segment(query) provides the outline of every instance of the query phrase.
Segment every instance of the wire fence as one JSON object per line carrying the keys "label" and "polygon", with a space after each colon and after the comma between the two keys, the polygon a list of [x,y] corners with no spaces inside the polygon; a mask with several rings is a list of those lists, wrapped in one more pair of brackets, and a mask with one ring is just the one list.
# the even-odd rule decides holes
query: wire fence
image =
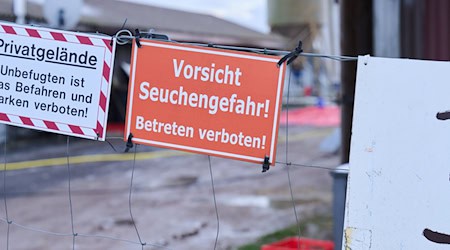
{"label": "wire fence", "polygon": [[[133,153],[132,170],[129,189],[128,203],[129,215],[136,233],[137,240],[115,237],[111,235],[91,234],[80,232],[74,225],[74,220],[77,216],[73,209],[73,203],[72,194],[98,195],[121,193],[123,193],[127,190],[119,188],[115,189],[76,191],[73,191],[71,183],[70,146],[69,139],[67,139],[67,191],[47,191],[39,192],[38,195],[60,195],[66,193],[68,200],[70,211],[70,216],[67,220],[70,226],[71,232],[51,231],[37,227],[26,225],[20,223],[20,218],[12,218],[8,212],[10,208],[8,204],[8,190],[6,190],[6,184],[8,180],[6,176],[7,170],[7,164],[5,164],[3,174],[3,196],[5,212],[4,218],[0,215],[0,224],[4,224],[7,228],[5,250],[14,249],[9,247],[10,237],[10,230],[15,227],[28,231],[51,236],[70,238],[72,239],[71,249],[76,249],[76,243],[82,240],[82,238],[103,239],[123,243],[131,247],[127,249],[136,249],[133,247],[140,247],[140,249],[173,249],[167,246],[142,239],[139,229],[136,225],[133,213],[133,206],[132,197],[133,193],[156,191],[153,189],[146,190],[141,188],[138,192],[133,189],[133,182],[135,175],[136,154],[137,150],[136,145]],[[298,211],[294,199],[294,193],[292,187],[290,172],[290,168],[295,167],[319,168],[325,170],[333,170],[335,167],[316,166],[292,163],[287,161],[280,161],[275,164],[285,167],[288,177],[288,183],[290,191],[292,205],[297,226],[302,221],[297,217]],[[214,246],[204,249],[217,249],[220,233],[220,217],[218,205],[216,199],[215,187],[213,169],[213,162],[208,155],[208,163],[210,171],[210,184],[212,189],[217,228],[216,229],[216,236]],[[264,178],[266,174],[261,174],[256,176],[245,176],[228,178],[222,179],[222,182],[230,184],[250,180],[254,181],[258,178]],[[206,181],[205,183],[198,183],[198,185],[207,185]],[[25,193],[19,193],[19,195],[28,195]],[[174,186],[170,186],[169,188],[174,188]],[[300,230],[298,235],[301,236]],[[288,141],[285,145],[289,145]],[[5,162],[7,154],[5,154]],[[181,183],[180,187],[184,187]],[[96,191],[96,193],[91,192]]]}
{"label": "wire fence", "polygon": [[[3,185],[3,199],[4,215],[0,216],[0,223],[6,227],[5,242],[1,244],[0,248],[8,250],[12,249],[10,240],[13,228],[16,228],[45,235],[71,239],[71,243],[70,247],[74,250],[77,249],[77,242],[87,238],[119,242],[128,245],[127,249],[170,249],[172,249],[164,244],[148,241],[142,237],[140,229],[137,224],[133,212],[133,194],[138,192],[149,191],[142,188],[136,191],[134,187],[136,162],[138,153],[138,147],[135,143],[132,160],[128,159],[131,165],[131,176],[129,181],[128,194],[128,210],[130,223],[134,229],[136,237],[135,240],[122,238],[109,235],[93,234],[82,232],[78,229],[74,221],[79,215],[74,211],[73,207],[75,202],[72,197],[73,193],[79,193],[83,191],[74,191],[72,184],[71,147],[70,136],[66,137],[66,165],[67,191],[46,191],[44,190],[37,192],[42,195],[58,195],[62,193],[67,193],[70,218],[66,219],[70,226],[70,232],[54,231],[44,229],[19,223],[20,218],[15,218],[9,213],[13,209],[9,203],[10,195],[14,194],[13,190],[7,190],[8,175],[8,137],[5,129],[5,139],[3,145],[3,169],[2,173]],[[277,161],[275,165],[280,165],[285,168],[287,176],[287,183],[288,189],[296,225],[298,230],[297,237],[303,236],[300,227],[301,220],[295,199],[295,195],[293,189],[293,183],[291,172],[293,167],[308,168],[330,171],[334,169],[334,166],[323,166],[304,164],[297,162],[291,162],[288,154],[290,145],[289,140],[290,136],[289,123],[290,74],[289,74],[287,99],[286,114],[285,142],[284,149],[285,150],[284,161]],[[212,200],[214,207],[216,230],[214,245],[204,249],[216,249],[219,247],[220,233],[220,216],[216,194],[216,184],[214,180],[213,165],[212,159],[209,155],[207,159],[209,170],[210,183],[201,183],[198,185],[211,185],[212,196]],[[229,49],[281,55],[285,55],[290,52],[237,47],[215,45],[215,47]],[[306,56],[324,58],[343,61],[355,60],[357,58],[351,57],[314,54],[303,53],[299,56]],[[104,194],[109,191],[112,194],[126,191],[122,188],[100,190],[89,190],[85,194]],[[125,43],[136,37],[131,35],[130,31],[128,35],[120,35],[124,31],[120,31],[118,39],[119,43]],[[254,180],[259,177],[251,176],[245,176],[237,178],[222,180],[228,183],[244,181],[246,178]],[[119,152],[109,140],[114,139],[123,139],[120,137],[108,137],[106,142],[114,152]],[[26,193],[15,193],[19,195],[26,195]],[[194,44],[196,45],[205,46],[201,44]],[[170,188],[174,188],[173,184]]]}

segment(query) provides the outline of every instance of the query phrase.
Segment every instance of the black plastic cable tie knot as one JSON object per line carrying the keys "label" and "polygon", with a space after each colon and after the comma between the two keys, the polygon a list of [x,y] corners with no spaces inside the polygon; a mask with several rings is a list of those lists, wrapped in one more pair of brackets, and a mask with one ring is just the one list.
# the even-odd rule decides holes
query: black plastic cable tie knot
{"label": "black plastic cable tie knot", "polygon": [[133,136],[132,133],[130,133],[127,140],[125,151],[125,153],[129,152],[130,149],[133,148],[134,145],[132,140]]}
{"label": "black plastic cable tie knot", "polygon": [[138,48],[142,48],[140,47],[142,46],[140,42],[141,34],[139,30],[140,29],[135,29],[135,38],[136,46],[137,44]]}
{"label": "black plastic cable tie knot", "polygon": [[284,56],[278,61],[277,66],[280,67],[287,59],[287,65],[288,65],[294,61],[303,51],[302,46],[302,41],[299,41],[298,46],[292,51],[286,55]]}
{"label": "black plastic cable tie knot", "polygon": [[207,47],[213,48],[216,46],[212,43],[208,43]]}
{"label": "black plastic cable tie knot", "polygon": [[12,220],[7,220],[7,224],[11,225],[13,222]]}
{"label": "black plastic cable tie knot", "polygon": [[264,161],[262,167],[262,173],[267,172],[270,168],[270,164],[269,160],[270,160],[269,156],[265,156]]}

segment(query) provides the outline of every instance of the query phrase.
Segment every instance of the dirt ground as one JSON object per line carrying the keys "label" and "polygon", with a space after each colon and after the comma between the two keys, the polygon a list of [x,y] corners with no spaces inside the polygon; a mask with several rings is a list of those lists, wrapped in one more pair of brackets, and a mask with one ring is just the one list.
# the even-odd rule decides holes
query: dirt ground
{"label": "dirt ground", "polygon": [[[144,249],[214,249],[217,227],[217,222],[212,189],[208,157],[204,155],[188,154],[158,149],[139,145],[136,151],[150,153],[151,157],[136,160],[131,201],[132,213],[142,241],[146,243]],[[219,220],[219,236],[217,249],[234,249],[263,235],[295,223],[286,165],[279,164],[262,174],[260,165],[219,158],[211,157]],[[142,249],[130,216],[129,207],[129,197],[133,160],[71,164],[71,200],[73,208],[74,231],[78,234],[75,238],[75,250],[117,249]],[[9,250],[51,250],[72,249],[72,231],[68,192],[67,165],[55,166],[30,168],[21,170],[7,171],[6,178],[7,197],[6,202],[9,220],[14,221],[10,228]],[[332,207],[332,179],[329,170],[290,166],[291,183],[299,220],[316,213],[331,215]],[[294,127],[289,127],[289,143],[286,151],[285,128],[281,127],[277,161],[285,161],[287,152],[289,162],[330,167],[336,167],[340,159],[337,155],[320,152],[319,146],[325,137],[332,133],[332,128]],[[32,143],[7,152],[7,162],[15,162],[33,159],[66,157],[66,145],[64,140],[54,143]],[[108,144],[75,139],[70,142],[69,152],[71,156],[115,153]],[[6,249],[7,230],[5,203],[1,195],[0,212],[0,249]],[[115,147],[123,151],[124,141],[112,140]],[[0,188],[3,188],[3,172],[0,172]],[[64,234],[58,236],[47,232]],[[31,231],[30,227],[42,232]],[[18,224],[28,227],[23,229]]]}

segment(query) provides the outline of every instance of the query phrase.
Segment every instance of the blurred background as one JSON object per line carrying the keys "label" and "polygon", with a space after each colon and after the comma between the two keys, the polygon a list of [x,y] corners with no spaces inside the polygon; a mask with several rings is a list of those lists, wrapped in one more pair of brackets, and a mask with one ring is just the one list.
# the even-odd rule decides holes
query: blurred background
{"label": "blurred background", "polygon": [[[84,32],[111,35],[122,29],[145,31],[165,35],[174,41],[260,48],[288,51],[293,50],[301,39],[304,52],[324,55],[371,56],[450,61],[450,2],[446,0],[233,0],[226,1],[212,0],[84,0],[68,1],[46,0],[0,0],[0,20]],[[318,57],[300,56],[289,68],[284,93],[280,132],[279,157],[288,157],[294,162],[322,166],[326,169],[296,169],[293,174],[294,185],[290,187],[281,167],[270,171],[269,175],[255,177],[254,167],[228,160],[214,159],[220,172],[218,197],[224,213],[221,218],[222,230],[220,249],[237,249],[275,231],[288,229],[292,236],[296,235],[295,219],[290,209],[288,188],[294,188],[294,199],[302,225],[302,236],[333,241],[339,246],[345,197],[345,184],[335,185],[342,176],[333,169],[348,162],[351,136],[351,129],[356,72],[356,61],[345,62]],[[137,184],[136,210],[141,214],[141,227],[158,220],[145,209],[184,209],[191,217],[182,225],[175,223],[184,220],[173,213],[160,216],[172,218],[156,227],[167,228],[156,230],[147,226],[143,234],[172,249],[209,249],[214,240],[215,222],[197,217],[204,208],[209,215],[215,211],[204,207],[210,200],[198,194],[209,195],[208,173],[201,169],[206,157],[178,154],[174,157],[146,158],[139,162],[142,168]],[[111,163],[94,163],[87,160],[73,173],[78,187],[79,210],[87,204],[102,202],[107,203],[84,212],[81,221],[96,226],[78,226],[93,233],[111,233],[119,237],[134,237],[122,205],[120,213],[113,209],[126,195],[129,172],[128,165],[119,160]],[[34,225],[61,232],[58,222],[64,221],[65,212],[52,211],[55,218],[33,215],[26,208],[30,202],[44,210],[52,204],[66,205],[64,162],[49,163],[39,168],[29,162],[7,172],[10,177],[4,197],[10,197],[10,202],[19,206],[17,216]],[[8,162],[14,163],[31,160],[63,157],[66,137],[1,125],[0,139],[5,143],[5,131],[8,136]],[[126,104],[131,44],[117,46],[109,113],[108,135],[122,137]],[[103,154],[113,152],[108,145],[74,139],[73,155]],[[54,242],[47,238],[40,240],[37,235],[26,234],[38,243],[34,248],[21,241],[20,232],[11,235],[22,249],[61,249],[57,242],[53,248],[47,242]],[[79,245],[80,249],[109,249],[132,249],[113,245],[106,242],[92,242]],[[181,189],[193,193],[189,200],[176,195]],[[141,147],[139,152],[152,153],[158,149]],[[239,224],[243,213],[249,219],[246,226]],[[101,220],[98,216],[106,208],[112,209]],[[123,147],[123,142],[117,140],[111,143],[117,147]],[[6,237],[0,228],[0,245]],[[119,183],[114,185],[114,178],[123,178]],[[167,192],[177,198],[167,198]],[[125,233],[116,228],[126,227]],[[336,193],[343,188],[344,193]],[[289,104],[286,98],[289,91]],[[162,177],[152,181],[155,176]]]}

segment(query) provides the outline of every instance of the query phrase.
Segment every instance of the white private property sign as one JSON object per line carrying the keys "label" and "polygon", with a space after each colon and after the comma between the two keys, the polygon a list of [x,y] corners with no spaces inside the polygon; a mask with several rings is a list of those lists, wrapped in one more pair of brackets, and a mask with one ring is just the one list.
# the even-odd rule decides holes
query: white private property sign
{"label": "white private property sign", "polygon": [[98,140],[105,140],[105,135],[114,58],[115,42],[109,37],[97,35],[78,33],[0,22],[0,122],[12,125],[86,138]]}
{"label": "white private property sign", "polygon": [[450,119],[450,95],[450,62],[441,62],[418,60],[376,58],[367,56],[358,58],[358,66],[350,161],[350,171],[348,184],[343,243],[343,249],[449,249],[450,240]]}

